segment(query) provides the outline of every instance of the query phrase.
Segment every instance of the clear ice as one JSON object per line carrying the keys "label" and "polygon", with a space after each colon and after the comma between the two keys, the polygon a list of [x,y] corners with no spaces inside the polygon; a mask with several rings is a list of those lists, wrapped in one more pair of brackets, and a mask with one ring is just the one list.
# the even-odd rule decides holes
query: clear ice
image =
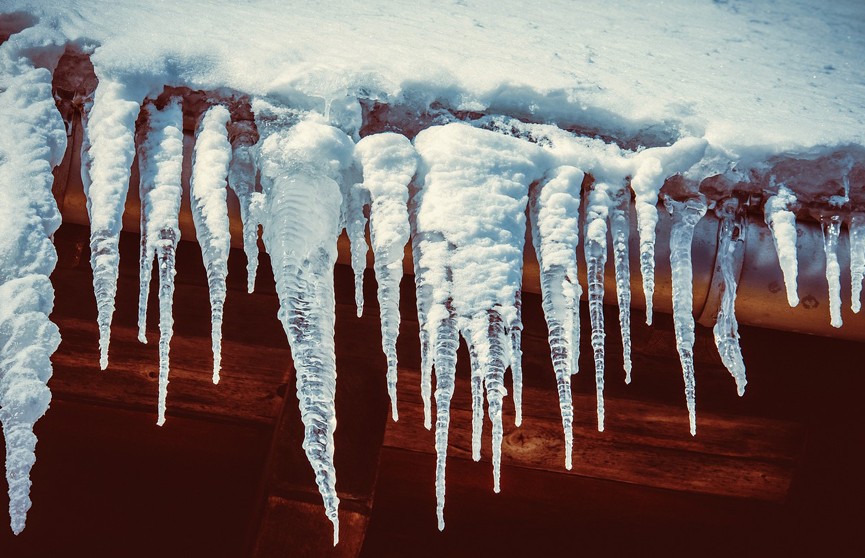
{"label": "clear ice", "polygon": [[254,147],[257,141],[257,134],[252,121],[236,119],[229,122],[228,127],[231,146],[231,155],[228,174],[228,182],[229,186],[238,198],[242,225],[243,246],[247,262],[247,289],[250,294],[254,289],[258,264],[258,236],[259,224],[253,201],[257,193],[256,188],[256,176],[257,172],[255,158]]}
{"label": "clear ice", "polygon": [[740,231],[737,220],[738,199],[732,198],[720,203],[715,211],[720,220],[718,239],[717,259],[723,282],[720,307],[713,330],[715,342],[722,362],[736,382],[738,394],[743,396],[747,382],[746,371],[739,342],[738,324],[735,314],[735,305],[737,284],[734,266],[734,260],[737,243],[744,241],[737,235]]}
{"label": "clear ice", "polygon": [[157,424],[164,425],[165,417],[169,371],[169,352],[173,329],[173,317],[172,310],[174,286],[176,247],[180,237],[178,222],[182,191],[181,177],[183,156],[183,115],[179,98],[171,98],[160,111],[153,102],[146,103],[144,109],[146,116],[138,146],[138,160],[140,175],[139,189],[141,201],[141,240],[139,305],[138,314],[139,340],[146,343],[146,313],[154,256],[158,262],[160,331],[159,350],[159,387]]}
{"label": "clear ice", "polygon": [[854,213],[850,218],[848,225],[850,257],[851,281],[851,308],[853,312],[858,313],[861,309],[861,298],[863,278],[865,275],[865,214],[859,213]]}
{"label": "clear ice", "polygon": [[226,296],[226,279],[228,272],[228,259],[230,248],[230,237],[226,187],[232,153],[232,147],[228,139],[227,124],[230,118],[229,112],[224,106],[216,105],[209,108],[202,117],[197,128],[190,183],[190,194],[193,219],[207,275],[211,308],[213,368],[212,382],[216,385],[220,380],[223,308]]}
{"label": "clear ice", "polygon": [[841,224],[841,217],[836,215],[821,219],[821,223],[826,261],[826,277],[828,286],[829,298],[830,322],[833,327],[840,328],[843,323],[841,315],[841,291],[840,280],[841,271],[838,259],[838,246]]}
{"label": "clear ice", "polygon": [[695,377],[694,372],[693,347],[695,339],[693,308],[693,274],[691,252],[695,227],[706,212],[707,208],[705,199],[701,195],[696,198],[691,198],[684,201],[677,201],[668,196],[664,196],[664,204],[672,218],[672,225],[670,241],[670,259],[672,275],[672,296],[674,325],[677,348],[682,366],[691,435],[696,435]]}

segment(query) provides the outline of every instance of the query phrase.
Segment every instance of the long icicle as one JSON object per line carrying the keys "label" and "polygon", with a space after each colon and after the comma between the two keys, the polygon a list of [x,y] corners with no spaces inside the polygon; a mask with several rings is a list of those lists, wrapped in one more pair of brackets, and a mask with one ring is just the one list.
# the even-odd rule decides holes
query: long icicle
{"label": "long icicle", "polygon": [[393,133],[384,133],[365,137],[355,146],[355,157],[360,161],[363,171],[363,187],[370,195],[370,233],[375,259],[374,266],[378,288],[383,350],[387,359],[387,384],[392,406],[392,418],[397,421],[397,355],[396,346],[400,322],[399,302],[400,298],[399,288],[403,273],[402,263],[405,246],[411,236],[408,209],[409,185],[417,169],[417,154],[406,136]]}
{"label": "long icicle", "polygon": [[824,250],[826,258],[826,276],[828,285],[829,299],[830,322],[833,327],[840,328],[843,323],[841,315],[841,291],[840,278],[841,272],[837,254],[841,224],[841,218],[837,214],[820,219],[823,236]]}
{"label": "long icicle", "polygon": [[146,124],[142,129],[138,149],[140,179],[142,247],[140,265],[139,312],[139,340],[146,341],[146,317],[153,258],[157,258],[159,282],[158,294],[160,315],[158,425],[164,425],[169,377],[169,352],[173,329],[172,309],[174,288],[175,254],[180,235],[178,223],[182,189],[181,178],[183,155],[183,116],[179,98],[171,98],[163,109],[159,110],[153,102],[145,104]]}
{"label": "long icicle", "polygon": [[30,506],[30,473],[36,459],[34,425],[48,409],[52,393],[47,384],[52,374],[51,356],[60,344],[60,331],[49,319],[54,304],[54,289],[49,279],[58,258],[51,238],[61,223],[61,217],[52,194],[52,168],[60,163],[66,150],[67,140],[65,127],[52,95],[52,75],[46,68],[35,68],[29,57],[37,54],[43,64],[52,68],[64,51],[62,39],[49,46],[50,36],[38,34],[39,47],[31,48],[25,32],[11,37],[0,46],[0,131],[0,220],[5,231],[0,237],[0,387],[0,422],[5,440],[5,477],[8,485],[10,528],[17,536],[24,528]]}
{"label": "long icicle", "polygon": [[259,223],[255,216],[256,212],[253,207],[253,199],[256,192],[256,166],[254,154],[254,147],[258,137],[254,123],[250,120],[238,120],[231,121],[228,125],[229,134],[232,150],[228,176],[228,184],[235,193],[239,202],[242,225],[244,250],[247,261],[247,289],[249,293],[253,292],[256,278],[258,263],[258,233]]}
{"label": "long icicle", "polygon": [[865,214],[859,213],[854,213],[850,218],[848,225],[850,257],[851,281],[851,308],[854,313],[858,313],[861,308],[861,298],[863,279],[865,276]]}
{"label": "long icicle", "polygon": [[217,105],[208,109],[202,117],[197,130],[190,187],[193,220],[207,275],[211,308],[211,330],[213,361],[212,382],[217,385],[220,379],[222,327],[230,246],[230,237],[226,189],[232,150],[228,137],[227,124],[231,115],[224,106]]}
{"label": "long icicle", "polygon": [[792,210],[797,201],[794,193],[785,186],[781,185],[776,195],[767,199],[764,208],[764,219],[772,234],[774,243],[783,275],[786,288],[787,299],[790,306],[795,308],[799,303],[799,298],[797,292],[797,280],[798,268],[796,243],[797,239],[796,218]]}
{"label": "long icicle", "polygon": [[677,201],[668,196],[664,196],[664,204],[672,218],[672,225],[670,241],[670,257],[672,277],[672,294],[674,325],[677,348],[682,366],[691,435],[696,435],[695,377],[694,372],[693,347],[695,339],[693,309],[693,274],[691,252],[693,238],[696,225],[706,212],[707,206],[704,198],[701,194],[698,198],[692,198],[685,201]]}
{"label": "long icicle", "polygon": [[436,384],[435,398],[436,402],[435,446],[436,450],[436,478],[435,485],[436,491],[438,528],[441,532],[445,528],[444,514],[446,483],[445,477],[450,415],[450,404],[454,390],[455,378],[456,355],[459,344],[455,317],[449,301],[445,304],[436,304],[430,315],[434,325],[434,332],[431,338],[434,353]]}
{"label": "long icicle", "polygon": [[264,242],[271,259],[280,307],[279,315],[291,348],[296,371],[297,391],[304,430],[303,448],[312,467],[327,515],[334,527],[334,545],[339,541],[339,526],[333,434],[336,427],[335,400],[337,372],[334,341],[335,321],[335,304],[333,274],[337,251],[336,244],[341,225],[342,192],[338,181],[342,179],[342,171],[352,163],[353,143],[344,133],[333,127],[306,120],[291,127],[293,112],[261,102],[255,114],[258,118],[274,120],[258,128],[262,134],[259,155],[264,203]]}
{"label": "long icicle", "polygon": [[577,264],[576,249],[579,242],[579,219],[580,191],[584,176],[583,172],[574,167],[564,166],[551,170],[546,179],[533,187],[530,193],[529,210],[533,242],[540,270],[541,282],[542,306],[549,333],[548,337],[555,376],[565,441],[565,466],[569,471],[572,466],[573,426],[573,409],[570,376],[578,371],[579,337],[579,308],[582,289],[577,278]]}
{"label": "long icicle", "polygon": [[610,230],[612,241],[619,319],[623,350],[623,366],[625,373],[625,382],[630,385],[632,368],[631,357],[630,311],[631,300],[629,256],[630,216],[630,192],[623,184],[621,188],[617,189],[612,196],[612,204],[609,215]]}
{"label": "long icicle", "polygon": [[717,260],[723,282],[720,306],[713,330],[715,342],[722,362],[735,380],[739,396],[743,396],[747,382],[745,366],[739,342],[738,324],[735,314],[735,305],[737,285],[734,269],[734,258],[737,244],[744,240],[738,236],[739,229],[736,223],[738,204],[737,198],[729,198],[717,206],[716,213],[720,220],[718,239]]}
{"label": "long icicle", "polygon": [[587,270],[589,308],[592,331],[591,342],[595,361],[598,431],[604,431],[604,367],[605,363],[604,344],[605,339],[603,306],[604,290],[604,271],[607,255],[607,221],[609,217],[609,209],[612,202],[609,195],[612,186],[602,182],[596,182],[588,193],[585,211],[585,234],[584,247]]}
{"label": "long icicle", "polygon": [[85,135],[82,143],[81,170],[91,228],[90,243],[94,291],[97,303],[101,370],[107,369],[111,325],[115,304],[119,259],[119,239],[131,168],[135,152],[134,130],[143,95],[128,89],[121,84],[101,76],[92,101],[84,107]]}

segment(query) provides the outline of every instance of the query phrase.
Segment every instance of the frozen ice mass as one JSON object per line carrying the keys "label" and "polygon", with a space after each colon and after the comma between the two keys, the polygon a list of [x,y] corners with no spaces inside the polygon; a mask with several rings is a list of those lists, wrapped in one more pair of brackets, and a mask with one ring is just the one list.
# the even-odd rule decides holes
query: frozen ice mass
{"label": "frozen ice mass", "polygon": [[[358,316],[364,311],[363,280],[369,250],[373,257],[386,368],[380,374],[397,421],[399,302],[405,252],[410,248],[419,326],[421,386],[425,426],[435,432],[436,465],[429,478],[436,488],[438,528],[444,529],[448,438],[459,340],[466,342],[471,362],[472,457],[481,460],[481,434],[487,425],[492,433],[493,491],[505,490],[501,477],[503,421],[522,423],[522,351],[522,291],[525,248],[535,251],[564,439],[563,466],[570,470],[574,459],[571,376],[579,371],[581,298],[586,299],[591,330],[581,335],[594,363],[598,430],[604,431],[604,382],[631,381],[631,305],[653,320],[657,268],[670,266],[675,339],[681,361],[689,432],[697,435],[692,244],[697,226],[709,216],[717,221],[718,305],[713,331],[719,354],[741,396],[747,383],[735,310],[743,230],[765,224],[771,234],[790,307],[799,305],[797,240],[806,221],[822,227],[828,307],[825,319],[838,328],[847,292],[852,312],[860,312],[865,260],[865,13],[859,2],[742,3],[737,1],[658,4],[550,1],[538,13],[525,14],[514,1],[336,3],[324,18],[322,7],[262,0],[152,6],[96,0],[7,0],[0,8],[0,418],[5,436],[10,525],[17,535],[25,526],[36,441],[32,426],[49,409],[52,354],[60,343],[60,331],[49,319],[55,294],[49,279],[57,259],[51,237],[62,221],[52,193],[52,170],[66,153],[68,121],[60,115],[54,84],[65,56],[86,57],[99,84],[74,92],[84,131],[81,166],[90,225],[90,257],[100,336],[93,360],[111,374],[109,350],[118,279],[119,241],[128,189],[137,187],[141,201],[139,340],[147,343],[147,302],[155,265],[158,284],[159,366],[156,423],[167,421],[175,267],[181,203],[188,202],[206,269],[212,317],[213,384],[220,382],[222,319],[230,250],[229,189],[239,203],[249,292],[255,287],[260,236],[271,262],[281,322],[293,355],[306,451],[337,544],[339,500],[334,448],[336,381],[334,271],[340,234],[349,237]],[[605,276],[614,275],[617,333],[605,329]],[[606,336],[621,335],[624,370],[606,368]],[[655,257],[660,219],[671,221],[668,264]],[[631,275],[638,273],[644,290],[631,293]],[[638,251],[638,265],[630,265],[630,247]],[[192,171],[184,185],[184,157]]]}

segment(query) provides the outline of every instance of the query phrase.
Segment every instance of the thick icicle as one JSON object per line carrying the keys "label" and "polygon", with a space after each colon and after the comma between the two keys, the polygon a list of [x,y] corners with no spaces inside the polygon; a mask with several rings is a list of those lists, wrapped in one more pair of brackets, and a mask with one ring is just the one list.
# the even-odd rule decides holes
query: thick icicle
{"label": "thick icicle", "polygon": [[738,325],[735,314],[735,306],[737,283],[734,268],[734,256],[737,242],[744,241],[733,233],[737,232],[736,215],[738,200],[730,198],[717,206],[716,213],[720,220],[718,239],[717,260],[723,282],[720,306],[713,331],[716,345],[722,362],[736,382],[738,394],[743,396],[747,382],[745,366],[739,342]]}
{"label": "thick icicle", "polygon": [[456,320],[450,302],[443,304],[436,304],[430,312],[430,318],[435,325],[430,341],[433,346],[436,383],[435,397],[436,407],[435,443],[436,451],[436,490],[438,530],[443,530],[445,526],[444,517],[445,494],[446,488],[445,476],[450,414],[450,404],[454,389],[456,361],[456,355],[459,344]]}
{"label": "thick icicle", "polygon": [[472,434],[471,438],[472,452],[472,459],[476,462],[480,461],[481,457],[483,425],[484,402],[483,373],[480,367],[477,350],[471,341],[472,336],[468,330],[464,330],[463,333],[468,340],[468,350],[470,358],[471,377],[470,378],[470,386],[472,405]]}
{"label": "thick icicle", "polygon": [[579,309],[582,290],[577,278],[577,264],[576,250],[579,240],[579,219],[580,191],[584,173],[575,167],[561,166],[549,172],[546,179],[532,189],[529,203],[533,242],[539,265],[541,280],[542,305],[548,329],[551,358],[556,378],[558,396],[565,441],[565,465],[568,470],[572,468],[573,422],[573,409],[570,376],[578,371],[579,339]]}
{"label": "thick icicle", "polygon": [[158,425],[164,425],[169,371],[169,351],[173,330],[172,306],[173,302],[176,248],[180,237],[178,222],[182,190],[181,178],[183,154],[183,116],[179,98],[174,98],[160,111],[152,102],[145,105],[146,123],[141,132],[143,136],[139,142],[138,153],[140,177],[139,189],[141,201],[141,245],[138,332],[139,340],[146,342],[146,322],[147,304],[154,256],[158,261],[160,329],[159,352],[159,372]]}
{"label": "thick icicle", "polygon": [[695,227],[708,209],[705,200],[701,194],[699,198],[692,198],[685,201],[677,201],[665,195],[664,203],[672,218],[672,225],[670,241],[670,257],[672,276],[672,295],[674,324],[677,347],[683,371],[687,406],[689,414],[690,430],[692,436],[696,434],[695,383],[693,352],[693,347],[695,339],[693,309],[693,290],[692,285],[693,277],[691,248]]}
{"label": "thick icicle", "polygon": [[623,347],[623,366],[625,373],[625,382],[631,384],[631,347],[630,324],[630,307],[631,301],[629,255],[630,217],[630,191],[624,186],[615,191],[612,196],[613,203],[610,208],[609,219],[613,250],[615,275],[620,328]]}
{"label": "thick icicle", "polygon": [[230,117],[229,111],[220,104],[208,109],[202,117],[197,130],[190,187],[192,212],[197,236],[207,274],[211,307],[213,367],[212,382],[218,384],[220,377],[223,310],[226,293],[226,279],[228,272],[228,259],[230,248],[230,237],[226,188],[232,149],[227,136],[227,124]]}
{"label": "thick icicle", "polygon": [[640,263],[646,306],[646,323],[651,326],[653,315],[654,273],[655,261],[655,231],[658,218],[657,211],[658,195],[667,177],[686,171],[702,159],[708,144],[705,139],[693,138],[683,138],[671,146],[646,149],[638,154],[634,159],[634,170],[631,182],[631,187],[635,194],[635,206],[640,244]]}
{"label": "thick icicle", "polygon": [[228,124],[232,152],[229,166],[228,183],[238,198],[242,223],[244,251],[247,259],[247,274],[248,292],[253,293],[258,264],[258,234],[259,222],[255,216],[257,212],[253,210],[253,198],[256,193],[256,165],[253,150],[258,137],[253,122],[248,120],[235,120]]}
{"label": "thick icicle", "polygon": [[119,256],[118,244],[131,167],[135,152],[134,130],[143,95],[129,90],[125,85],[100,75],[100,80],[95,92],[95,99],[85,107],[85,135],[82,145],[81,170],[91,228],[90,243],[94,291],[97,304],[100,339],[100,368],[107,369],[111,322],[113,316],[118,274]]}
{"label": "thick icicle", "polygon": [[785,283],[788,302],[791,307],[799,305],[799,298],[797,292],[797,279],[798,269],[796,239],[797,241],[796,218],[792,210],[797,201],[794,193],[785,186],[781,185],[777,194],[767,200],[764,207],[764,218],[772,233],[775,246]]}
{"label": "thick icicle", "polygon": [[339,232],[342,195],[338,181],[342,180],[342,170],[352,163],[353,144],[347,135],[333,127],[306,120],[291,127],[292,113],[261,103],[256,112],[257,117],[271,120],[258,126],[263,139],[258,150],[264,200],[263,239],[271,259],[280,307],[279,315],[290,344],[296,369],[297,391],[305,434],[303,447],[312,466],[328,517],[334,525],[334,544],[338,541],[338,498],[335,486],[333,434],[336,426],[335,406],[336,368],[334,343],[335,309],[333,271],[336,259],[336,244]]}
{"label": "thick icicle", "polygon": [[[540,177],[543,169],[537,163],[544,153],[537,145],[491,131],[479,129],[460,123],[424,129],[415,139],[415,147],[421,159],[422,179],[412,201],[412,223],[415,249],[422,250],[416,258],[416,268],[424,278],[417,285],[427,290],[418,294],[419,321],[426,321],[431,345],[436,346],[432,333],[451,318],[477,353],[477,370],[481,371],[489,404],[489,416],[493,423],[493,451],[494,487],[498,489],[502,433],[502,400],[506,392],[503,377],[513,355],[520,354],[512,345],[517,339],[510,334],[519,327],[518,291],[521,283],[523,246],[525,238],[525,212],[529,184]],[[444,483],[444,465],[446,446],[446,421],[442,420],[442,409],[437,407],[437,489],[440,526],[443,527]],[[436,355],[437,384],[440,372]]]}
{"label": "thick icicle", "polygon": [[842,327],[841,306],[840,265],[838,261],[838,246],[841,224],[841,218],[837,214],[821,219],[821,225],[823,234],[824,248],[826,259],[826,276],[828,285],[829,299],[830,322],[833,327],[838,328]]}
{"label": "thick icicle", "polygon": [[5,468],[9,499],[10,527],[17,536],[24,528],[30,506],[30,471],[35,462],[36,437],[33,432],[34,423],[48,410],[51,395],[47,383],[52,374],[51,356],[60,342],[59,329],[48,319],[53,307],[54,291],[49,277],[58,259],[50,238],[62,221],[52,194],[52,168],[62,160],[66,147],[66,131],[52,95],[52,75],[46,68],[36,68],[22,52],[39,55],[42,62],[52,68],[63,52],[63,46],[49,46],[44,35],[37,34],[35,48],[27,39],[29,33],[25,31],[12,37],[0,46],[0,173],[0,220],[6,233],[0,236],[0,415],[6,446]]}
{"label": "thick icicle", "polygon": [[851,291],[852,295],[851,304],[851,309],[857,314],[861,308],[861,297],[863,278],[865,275],[865,214],[857,213],[851,216],[848,226],[850,255],[851,283]]}
{"label": "thick icicle", "polygon": [[588,193],[585,211],[585,232],[584,249],[587,266],[587,273],[589,308],[592,331],[591,342],[595,361],[598,431],[604,431],[604,367],[605,363],[604,344],[605,339],[603,306],[604,290],[604,269],[607,257],[607,224],[612,200],[609,194],[616,189],[605,182],[596,182]]}
{"label": "thick icicle", "polygon": [[392,418],[397,421],[397,360],[396,343],[399,332],[400,316],[399,307],[400,283],[403,273],[402,263],[405,246],[409,239],[410,229],[408,210],[409,185],[417,169],[417,155],[409,140],[400,134],[384,133],[365,137],[355,146],[355,155],[363,168],[363,187],[370,195],[370,234],[375,257],[374,268],[378,285],[378,296],[382,333],[382,347],[387,359],[387,384],[392,406]]}

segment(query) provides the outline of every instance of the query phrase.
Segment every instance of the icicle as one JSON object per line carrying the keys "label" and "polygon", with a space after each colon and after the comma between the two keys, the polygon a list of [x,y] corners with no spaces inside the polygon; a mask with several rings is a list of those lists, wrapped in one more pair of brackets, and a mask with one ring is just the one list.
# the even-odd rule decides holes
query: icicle
{"label": "icicle", "polygon": [[522,332],[521,309],[522,302],[521,295],[521,288],[515,292],[514,306],[516,310],[516,315],[515,319],[508,327],[510,334],[510,341],[508,361],[510,364],[512,375],[513,395],[515,416],[514,421],[515,426],[521,426],[522,420],[522,398],[523,386],[522,367],[521,363],[522,357],[521,342]]}
{"label": "icicle", "polygon": [[483,371],[481,369],[476,347],[472,341],[473,336],[468,329],[464,329],[463,335],[468,341],[468,351],[470,356],[471,374],[470,382],[472,406],[472,434],[471,438],[472,452],[472,458],[475,462],[479,462],[481,458],[483,425],[484,403]]}
{"label": "icicle", "polygon": [[840,269],[837,252],[841,223],[841,218],[837,215],[821,219],[824,244],[824,250],[826,257],[826,275],[829,293],[830,322],[833,327],[839,328],[843,325],[841,314]]}
{"label": "icicle", "polygon": [[118,246],[131,166],[135,152],[134,132],[142,95],[135,94],[119,83],[100,75],[94,101],[84,110],[85,135],[82,145],[81,163],[82,176],[91,228],[90,243],[94,291],[97,304],[100,339],[100,368],[107,369],[111,322],[113,316],[118,274],[119,255]]}
{"label": "icicle", "polygon": [[579,219],[580,191],[584,173],[575,167],[561,166],[549,172],[547,178],[532,189],[529,203],[533,242],[539,265],[541,280],[542,305],[548,329],[552,364],[554,369],[565,440],[565,465],[568,470],[572,468],[573,412],[570,376],[578,371],[579,337],[579,312],[582,290],[577,278],[577,266],[576,249],[579,242]]}
{"label": "icicle", "polygon": [[370,233],[375,260],[374,267],[377,280],[382,332],[382,345],[388,364],[387,383],[391,401],[393,420],[397,420],[397,360],[396,343],[399,332],[400,316],[399,307],[400,283],[403,273],[402,263],[405,246],[409,239],[410,229],[408,210],[408,187],[417,170],[417,155],[409,140],[402,135],[391,133],[385,133],[365,137],[355,146],[355,156],[360,162],[363,169],[363,186],[369,193],[371,202],[370,217]]}
{"label": "icicle", "polygon": [[[432,370],[434,359],[433,353],[431,325],[428,319],[428,315],[432,305],[433,288],[427,277],[429,271],[420,265],[420,254],[429,251],[430,242],[423,234],[413,232],[411,236],[413,263],[415,273],[416,303],[418,315],[421,368],[421,376],[420,385],[424,411],[424,425],[427,430],[431,429]],[[417,213],[412,204],[410,212],[410,222],[412,231],[416,231],[415,217]]]}
{"label": "icicle", "polygon": [[620,328],[623,347],[623,366],[625,373],[625,382],[630,385],[631,379],[631,347],[630,324],[630,306],[631,302],[629,256],[630,214],[630,191],[624,186],[616,190],[612,197],[613,204],[610,209],[609,217],[611,236],[613,244],[614,263]]}
{"label": "icicle", "polygon": [[604,271],[607,255],[607,222],[612,201],[608,193],[615,189],[607,183],[596,182],[588,193],[585,211],[585,236],[584,247],[587,269],[589,308],[592,331],[591,342],[594,354],[597,402],[598,431],[604,431],[604,367],[605,363],[604,346],[605,337],[603,308],[604,288]]}
{"label": "icicle", "polygon": [[160,111],[152,102],[145,105],[146,123],[138,150],[140,178],[139,188],[141,201],[141,243],[139,309],[138,319],[139,339],[145,343],[147,303],[154,256],[158,262],[160,323],[158,425],[164,425],[169,371],[169,351],[173,330],[172,306],[173,302],[176,248],[180,237],[178,222],[182,189],[181,177],[183,154],[183,117],[179,98],[174,98]]}
{"label": "icicle", "polygon": [[[493,449],[494,487],[498,491],[502,435],[502,400],[505,394],[504,373],[513,355],[519,355],[518,336],[512,336],[512,330],[520,329],[518,299],[522,270],[522,253],[525,236],[525,212],[529,184],[540,177],[542,170],[538,164],[544,153],[537,145],[488,130],[476,129],[461,122],[425,129],[415,139],[415,147],[421,159],[422,179],[412,201],[413,247],[421,252],[416,257],[416,269],[422,277],[418,282],[419,321],[431,332],[452,317],[478,355],[475,370],[481,371],[489,404],[489,415],[493,425]],[[444,525],[442,515],[444,500],[444,464],[446,445],[446,421],[442,420],[442,408],[437,408],[437,452],[439,458],[437,488],[440,528]],[[440,372],[439,358],[435,357],[437,384]],[[430,344],[437,344],[430,333]],[[441,400],[437,391],[437,407]]]}
{"label": "icicle", "polygon": [[368,248],[366,238],[367,219],[364,213],[364,206],[369,205],[369,194],[362,184],[352,184],[346,196],[346,229],[350,244],[351,260],[354,276],[355,299],[357,316],[362,317],[364,307],[363,286],[364,275]]}
{"label": "icicle", "polygon": [[735,315],[735,305],[737,285],[734,269],[734,256],[737,243],[743,240],[733,234],[737,232],[736,215],[738,200],[731,198],[718,205],[716,212],[720,220],[718,239],[717,260],[723,281],[720,306],[713,331],[715,341],[721,360],[736,382],[739,397],[744,394],[747,382],[745,366],[742,356],[739,342],[738,325]]}
{"label": "icicle", "polygon": [[258,126],[263,138],[258,149],[264,199],[264,242],[271,259],[280,307],[279,316],[289,341],[296,370],[297,388],[302,420],[305,427],[304,450],[313,469],[328,517],[334,525],[334,545],[338,540],[338,498],[335,486],[333,434],[336,426],[335,406],[336,368],[334,343],[335,305],[333,279],[342,197],[339,182],[342,178],[341,170],[351,164],[353,147],[350,138],[336,128],[306,120],[287,129],[291,114],[286,119],[281,109],[262,104],[255,110],[258,118],[276,117],[268,126]]}
{"label": "icicle", "polygon": [[225,107],[218,105],[208,109],[201,119],[197,130],[190,187],[192,212],[198,241],[207,273],[212,316],[213,383],[218,384],[220,377],[223,309],[226,296],[226,279],[228,272],[228,257],[230,249],[230,237],[226,187],[232,150],[227,135],[227,125],[230,115]]}
{"label": "icicle", "polygon": [[232,152],[228,176],[228,184],[235,193],[239,202],[242,225],[244,250],[247,260],[247,272],[248,292],[253,293],[258,264],[258,222],[254,215],[252,204],[253,196],[256,192],[256,167],[253,152],[253,148],[256,142],[256,134],[253,122],[245,120],[231,121],[228,127],[230,131]]}
{"label": "icicle", "polygon": [[701,194],[699,198],[692,198],[682,202],[674,200],[668,196],[663,197],[665,206],[672,217],[672,225],[670,241],[670,257],[672,276],[672,293],[674,325],[678,351],[683,371],[686,399],[689,414],[690,430],[692,435],[696,435],[695,383],[693,353],[693,348],[695,336],[694,329],[691,246],[696,225],[708,209],[705,200]]}
{"label": "icicle", "polygon": [[788,302],[791,307],[799,305],[799,298],[797,292],[797,278],[798,270],[796,242],[797,238],[796,221],[795,214],[791,210],[797,201],[794,192],[782,185],[775,196],[770,197],[766,202],[764,208],[765,221],[772,233],[775,246],[785,283]]}
{"label": "icicle", "polygon": [[851,290],[852,296],[851,309],[857,314],[861,308],[861,297],[863,278],[865,275],[865,214],[857,213],[851,216],[848,226],[849,236],[851,278],[852,286]]}
{"label": "icicle", "polygon": [[450,303],[438,304],[430,311],[430,317],[434,322],[434,332],[430,340],[434,348],[436,377],[436,389],[435,393],[436,409],[435,443],[437,460],[436,465],[436,491],[438,528],[441,532],[445,528],[444,516],[445,494],[445,475],[450,415],[450,402],[454,391],[456,355],[459,344],[455,318]]}
{"label": "icicle", "polygon": [[635,194],[635,205],[640,243],[640,263],[646,306],[646,323],[651,326],[653,314],[654,274],[655,260],[654,250],[655,240],[655,230],[658,218],[657,209],[658,195],[667,177],[686,171],[701,160],[708,144],[705,139],[693,138],[683,138],[671,146],[647,149],[637,154],[634,160],[635,169],[631,181],[631,186]]}
{"label": "icicle", "polygon": [[0,162],[0,221],[5,232],[0,238],[0,417],[6,445],[5,475],[8,487],[10,527],[17,536],[24,528],[30,506],[30,472],[35,460],[36,437],[33,432],[34,423],[48,410],[51,394],[47,384],[52,374],[51,356],[60,343],[59,329],[48,319],[53,307],[54,291],[49,277],[58,259],[51,238],[62,221],[52,194],[52,168],[61,162],[66,148],[66,130],[52,95],[52,75],[47,69],[34,67],[30,60],[21,54],[39,55],[42,62],[51,68],[63,53],[64,47],[50,44],[50,36],[38,34],[38,47],[28,44],[26,31],[10,38],[0,46]]}

